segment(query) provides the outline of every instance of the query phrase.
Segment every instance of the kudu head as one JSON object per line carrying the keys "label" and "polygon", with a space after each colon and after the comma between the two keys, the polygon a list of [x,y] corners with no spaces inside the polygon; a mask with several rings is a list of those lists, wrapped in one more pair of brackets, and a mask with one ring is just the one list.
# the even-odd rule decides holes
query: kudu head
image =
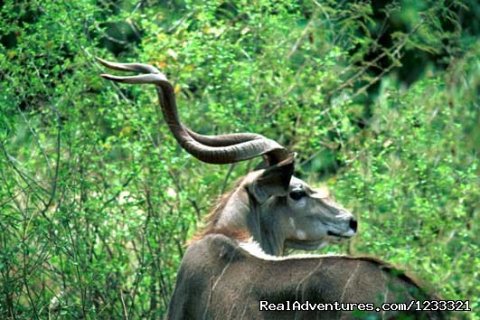
{"label": "kudu head", "polygon": [[136,63],[114,63],[98,59],[101,64],[115,70],[136,72],[141,74],[133,76],[116,76],[102,73],[102,77],[113,81],[134,84],[155,84],[158,93],[160,110],[170,130],[182,148],[201,161],[213,164],[229,164],[262,156],[266,168],[249,172],[217,208],[203,234],[219,232],[232,235],[242,233],[252,236],[268,254],[281,255],[285,248],[290,248],[312,250],[320,247],[329,241],[352,237],[356,233],[357,223],[352,214],[338,205],[324,192],[316,191],[303,181],[293,176],[294,166],[293,154],[278,143],[261,135],[252,133],[244,133],[209,136],[199,134],[189,129],[180,121],[177,110],[174,88],[164,75],[151,65]]}

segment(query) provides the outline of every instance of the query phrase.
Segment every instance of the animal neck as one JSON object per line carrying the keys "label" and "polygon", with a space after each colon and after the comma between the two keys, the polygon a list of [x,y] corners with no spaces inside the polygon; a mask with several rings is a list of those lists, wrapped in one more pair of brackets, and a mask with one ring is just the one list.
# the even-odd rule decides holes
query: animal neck
{"label": "animal neck", "polygon": [[280,217],[272,217],[272,213],[267,204],[261,205],[251,196],[245,188],[239,188],[231,194],[221,211],[213,229],[218,233],[222,233],[230,237],[234,237],[238,240],[244,241],[246,237],[254,239],[267,254],[278,256],[283,254],[284,248],[285,236],[280,226],[282,222]]}
{"label": "animal neck", "polygon": [[[229,194],[223,201],[221,205],[216,208],[213,219],[211,219],[211,225],[207,228],[211,231],[205,233],[221,233],[239,240],[246,240],[244,239],[258,236],[258,232],[256,225],[251,213],[251,200],[245,188],[239,187]],[[240,235],[242,239],[238,239],[237,235]]]}
{"label": "animal neck", "polygon": [[280,216],[272,217],[272,212],[268,208],[268,204],[260,205],[253,199],[250,199],[251,202],[249,215],[249,219],[252,223],[249,227],[254,241],[258,242],[263,251],[267,254],[275,256],[279,256],[283,255],[284,249],[285,235],[282,228],[281,229],[282,220]]}

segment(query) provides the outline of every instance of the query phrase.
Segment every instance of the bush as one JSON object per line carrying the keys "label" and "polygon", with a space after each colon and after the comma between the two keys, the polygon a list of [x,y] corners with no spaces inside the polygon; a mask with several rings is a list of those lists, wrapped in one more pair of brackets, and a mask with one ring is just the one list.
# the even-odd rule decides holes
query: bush
{"label": "bush", "polygon": [[[361,221],[359,236],[351,243],[327,249],[375,255],[416,272],[448,299],[470,299],[473,311],[480,307],[479,261],[479,148],[480,144],[478,92],[480,80],[479,6],[473,1],[424,1],[377,4],[327,1],[301,2],[263,0],[247,6],[245,1],[168,1],[162,4],[151,1],[6,1],[0,7],[0,249],[0,317],[5,318],[158,318],[165,314],[185,243],[217,196],[255,165],[255,161],[228,167],[202,164],[180,149],[155,110],[156,98],[151,87],[119,86],[102,80],[94,55],[117,61],[140,61],[157,65],[175,84],[182,120],[197,131],[208,134],[250,131],[270,136],[298,153],[297,174],[313,183],[323,180],[332,188],[340,202],[353,209]],[[468,314],[473,319],[480,319],[478,312]]]}

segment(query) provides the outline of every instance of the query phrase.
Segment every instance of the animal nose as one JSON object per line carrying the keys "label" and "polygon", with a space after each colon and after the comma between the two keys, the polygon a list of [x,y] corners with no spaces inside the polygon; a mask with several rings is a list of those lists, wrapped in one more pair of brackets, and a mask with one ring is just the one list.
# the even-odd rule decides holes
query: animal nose
{"label": "animal nose", "polygon": [[355,218],[351,218],[349,222],[349,226],[352,230],[356,232],[357,230],[357,228],[358,224],[356,219]]}

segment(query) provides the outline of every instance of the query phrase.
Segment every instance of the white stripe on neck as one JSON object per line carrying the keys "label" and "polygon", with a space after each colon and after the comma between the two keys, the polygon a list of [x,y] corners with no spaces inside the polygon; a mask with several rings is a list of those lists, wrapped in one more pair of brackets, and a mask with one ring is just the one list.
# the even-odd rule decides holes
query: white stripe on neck
{"label": "white stripe on neck", "polygon": [[298,254],[287,256],[275,256],[265,253],[261,247],[260,247],[259,243],[250,239],[249,241],[245,242],[239,242],[239,246],[244,250],[251,255],[255,257],[263,260],[276,261],[290,260],[299,259],[319,258],[332,257],[340,257],[346,255],[338,254],[328,254],[324,255],[312,254]]}

